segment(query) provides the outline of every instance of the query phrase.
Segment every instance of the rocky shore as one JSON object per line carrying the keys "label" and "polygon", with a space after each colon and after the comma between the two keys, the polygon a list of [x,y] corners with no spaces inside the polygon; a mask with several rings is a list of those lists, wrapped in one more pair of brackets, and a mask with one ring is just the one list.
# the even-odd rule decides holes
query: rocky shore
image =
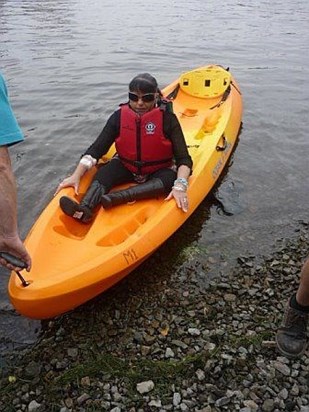
{"label": "rocky shore", "polygon": [[269,256],[239,256],[237,264],[223,275],[201,284],[201,279],[206,277],[207,267],[199,264],[198,259],[192,259],[178,271],[172,274],[166,267],[166,272],[156,269],[155,258],[160,260],[160,252],[118,286],[80,308],[59,318],[44,322],[41,336],[35,345],[8,353],[2,358],[0,386],[0,411],[41,411],[52,412],[87,411],[138,412],[189,411],[200,412],[231,411],[252,412],[293,411],[309,412],[309,351],[301,359],[290,360],[278,354],[274,341],[275,332],[281,321],[286,301],[298,285],[300,269],[304,260],[308,255],[308,222],[302,222],[292,238],[278,240]]}

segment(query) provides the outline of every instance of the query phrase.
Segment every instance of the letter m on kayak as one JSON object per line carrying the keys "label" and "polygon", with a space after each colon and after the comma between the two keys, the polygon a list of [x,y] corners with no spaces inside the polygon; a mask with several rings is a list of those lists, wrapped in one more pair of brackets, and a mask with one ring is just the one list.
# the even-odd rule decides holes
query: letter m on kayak
{"label": "letter m on kayak", "polygon": [[124,258],[125,258],[127,264],[132,264],[130,263],[134,262],[138,260],[138,257],[135,252],[134,249],[132,249],[128,250],[129,251],[123,253]]}

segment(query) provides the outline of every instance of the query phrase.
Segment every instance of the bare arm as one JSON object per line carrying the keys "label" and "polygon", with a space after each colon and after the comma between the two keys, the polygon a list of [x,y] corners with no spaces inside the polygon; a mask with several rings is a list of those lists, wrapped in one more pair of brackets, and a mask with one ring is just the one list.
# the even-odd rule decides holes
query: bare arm
{"label": "bare arm", "polygon": [[[19,236],[17,226],[17,200],[15,180],[11,167],[11,163],[8,150],[6,146],[1,146],[0,149],[0,251],[8,252],[25,261],[27,265],[27,270],[29,271],[31,267],[31,259],[22,242]],[[16,268],[9,264],[2,258],[0,258],[0,263],[12,271],[14,269],[19,270],[22,268]]]}
{"label": "bare arm", "polygon": [[174,183],[172,190],[165,200],[175,199],[177,205],[183,212],[187,212],[189,208],[189,202],[187,194],[188,183],[188,179],[191,173],[193,163],[188,151],[183,133],[179,122],[175,115],[169,113],[165,118],[166,120],[165,125],[166,129],[165,131],[167,135],[172,140],[174,154],[177,168],[177,178]]}
{"label": "bare arm", "polygon": [[172,190],[166,198],[166,200],[170,200],[174,198],[178,207],[178,208],[182,209],[183,212],[187,212],[189,207],[188,199],[187,195],[188,179],[191,173],[191,169],[185,165],[180,165],[177,171],[177,178],[174,183]]}
{"label": "bare arm", "polygon": [[188,166],[184,165],[180,165],[177,172],[177,178],[183,178],[187,180],[188,180],[189,177],[191,173],[191,169]]}
{"label": "bare arm", "polygon": [[80,180],[85,173],[89,168],[85,165],[81,163],[79,163],[73,173],[68,177],[63,180],[58,186],[54,195],[55,195],[62,189],[66,187],[73,187],[76,195],[78,195]]}

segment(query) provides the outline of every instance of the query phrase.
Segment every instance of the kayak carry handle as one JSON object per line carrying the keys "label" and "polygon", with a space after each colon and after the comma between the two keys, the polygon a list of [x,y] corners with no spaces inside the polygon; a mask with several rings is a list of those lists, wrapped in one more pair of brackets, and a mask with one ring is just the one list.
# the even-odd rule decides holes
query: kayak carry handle
{"label": "kayak carry handle", "polygon": [[224,133],[221,137],[223,141],[223,145],[221,147],[219,144],[216,146],[216,150],[219,151],[224,151],[227,147],[227,141],[224,135]]}

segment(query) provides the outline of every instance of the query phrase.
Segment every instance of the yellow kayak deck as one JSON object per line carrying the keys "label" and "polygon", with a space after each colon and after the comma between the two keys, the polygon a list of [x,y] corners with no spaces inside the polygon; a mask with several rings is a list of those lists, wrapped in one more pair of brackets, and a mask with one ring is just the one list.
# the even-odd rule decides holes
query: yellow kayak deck
{"label": "yellow kayak deck", "polygon": [[[29,284],[26,288],[12,271],[8,287],[11,302],[18,312],[30,318],[41,319],[54,317],[78,306],[106,290],[123,278],[139,265],[172,235],[188,218],[211,190],[222,171],[231,153],[238,136],[241,125],[242,111],[242,98],[238,87],[230,73],[220,66],[212,65],[199,68],[183,74],[174,82],[163,90],[163,94],[173,100],[173,110],[181,124],[189,151],[193,160],[193,173],[189,180],[188,195],[190,206],[187,214],[178,209],[174,200],[166,201],[162,198],[140,201],[115,207],[108,210],[100,208],[93,222],[89,224],[82,224],[63,214],[59,207],[59,198],[64,195],[75,196],[72,188],[62,190],[47,206],[37,220],[26,238],[25,244],[32,257],[33,265],[30,273],[22,272]],[[92,170],[85,175],[81,183],[79,200],[86,190],[96,170]],[[107,161],[115,153],[113,148],[102,161]]]}

